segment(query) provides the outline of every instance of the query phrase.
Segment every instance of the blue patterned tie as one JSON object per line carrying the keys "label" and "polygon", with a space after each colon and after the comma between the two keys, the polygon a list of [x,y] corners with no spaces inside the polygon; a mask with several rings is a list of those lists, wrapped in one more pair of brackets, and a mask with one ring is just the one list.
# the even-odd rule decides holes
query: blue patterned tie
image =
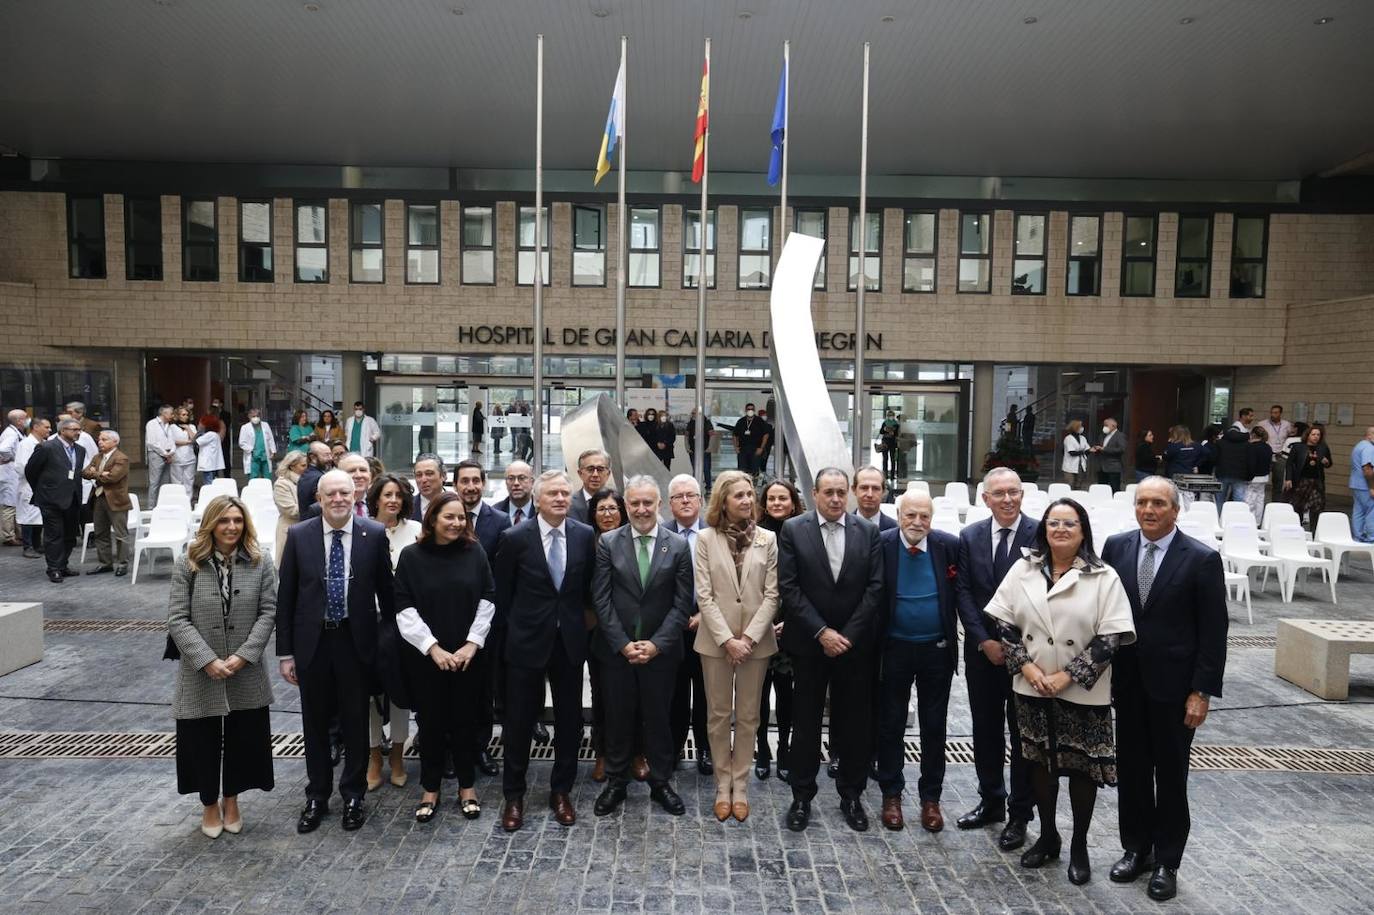
{"label": "blue patterned tie", "polygon": [[335,622],[343,620],[346,612],[345,595],[345,574],[343,540],[343,530],[334,530],[328,563],[327,584],[327,598],[326,621]]}
{"label": "blue patterned tie", "polygon": [[553,528],[550,532],[551,540],[547,558],[550,574],[556,589],[561,590],[565,569],[565,558],[561,531]]}

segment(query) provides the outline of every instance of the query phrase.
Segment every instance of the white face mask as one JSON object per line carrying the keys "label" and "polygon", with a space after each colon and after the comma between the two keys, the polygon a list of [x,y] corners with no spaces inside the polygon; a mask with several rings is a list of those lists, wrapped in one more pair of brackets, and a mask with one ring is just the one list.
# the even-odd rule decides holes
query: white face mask
{"label": "white face mask", "polygon": [[1102,433],[1104,436],[1110,434],[1113,430],[1109,427],[1104,425],[1102,428]]}
{"label": "white face mask", "polygon": [[753,417],[755,414],[753,410],[748,410],[744,413],[746,417]]}
{"label": "white face mask", "polygon": [[358,419],[363,418],[364,414],[364,410],[354,410],[354,417]]}
{"label": "white face mask", "polygon": [[256,425],[260,423],[260,417],[255,416],[251,418],[251,422]]}

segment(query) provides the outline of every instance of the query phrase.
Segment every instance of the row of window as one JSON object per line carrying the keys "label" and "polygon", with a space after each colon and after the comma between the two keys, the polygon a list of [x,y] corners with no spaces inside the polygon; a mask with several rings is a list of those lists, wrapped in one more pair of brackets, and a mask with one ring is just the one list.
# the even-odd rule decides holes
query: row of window
{"label": "row of window", "polygon": [[[163,279],[161,203],[158,198],[128,198],[125,202],[126,276],[133,281]],[[219,241],[216,200],[189,198],[182,201],[183,280],[219,280]],[[1174,297],[1206,297],[1210,294],[1213,216],[1181,214],[1178,219]],[[71,195],[68,200],[70,272],[74,278],[105,278],[103,198]],[[1120,294],[1127,297],[1156,296],[1157,215],[1124,215]],[[273,207],[271,201],[240,200],[237,278],[242,282],[273,282]],[[1101,296],[1102,215],[1070,215],[1065,271],[1066,295]],[[1017,295],[1046,294],[1048,213],[1016,213],[1014,226],[1011,292]],[[385,281],[383,204],[356,201],[349,206],[350,282],[379,284]],[[1237,216],[1234,221],[1230,289],[1233,299],[1264,296],[1268,224],[1266,216]],[[770,289],[774,212],[771,207],[740,207],[737,289]],[[328,283],[328,201],[294,201],[295,281],[302,283]],[[600,205],[572,205],[572,286],[606,285],[606,210]],[[440,221],[437,203],[405,204],[406,283],[440,283]],[[936,292],[938,215],[934,210],[905,212],[902,292]],[[461,210],[461,284],[494,285],[496,278],[495,212],[493,206],[464,206]],[[957,292],[978,294],[991,292],[992,213],[960,212]],[[657,207],[629,207],[628,286],[640,288],[661,288],[661,210]],[[716,286],[716,210],[707,210],[704,256],[700,210],[684,210],[682,288],[696,288],[703,273],[709,289]],[[518,208],[516,270],[518,285],[533,285],[535,274],[535,207]],[[882,213],[868,212],[863,237],[865,290],[881,291]],[[829,214],[824,209],[795,208],[793,230],[826,240]],[[858,213],[850,211],[847,289],[857,289],[859,266]],[[550,224],[548,207],[543,207],[542,282],[550,285]],[[826,260],[820,258],[813,288],[826,289]]]}

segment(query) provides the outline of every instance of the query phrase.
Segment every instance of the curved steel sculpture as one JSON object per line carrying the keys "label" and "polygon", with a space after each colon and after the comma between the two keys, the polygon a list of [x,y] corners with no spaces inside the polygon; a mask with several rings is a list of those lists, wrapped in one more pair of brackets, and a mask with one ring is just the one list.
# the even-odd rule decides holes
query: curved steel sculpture
{"label": "curved steel sculpture", "polygon": [[560,436],[564,459],[576,491],[578,485],[576,471],[579,454],[596,447],[610,454],[612,478],[610,484],[622,492],[625,479],[638,475],[648,475],[658,482],[662,496],[661,516],[669,517],[668,484],[673,475],[693,472],[681,453],[675,455],[671,471],[655,456],[634,427],[627,421],[610,396],[598,395],[563,413]]}

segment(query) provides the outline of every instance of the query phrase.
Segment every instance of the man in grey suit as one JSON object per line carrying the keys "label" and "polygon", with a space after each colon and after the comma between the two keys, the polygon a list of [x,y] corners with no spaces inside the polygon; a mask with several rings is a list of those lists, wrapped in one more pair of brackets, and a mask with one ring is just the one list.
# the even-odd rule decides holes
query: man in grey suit
{"label": "man in grey suit", "polygon": [[1123,456],[1126,449],[1126,437],[1119,429],[1117,421],[1110,417],[1104,420],[1101,441],[1091,449],[1099,458],[1097,482],[1109,485],[1114,492],[1121,489],[1123,466]]}
{"label": "man in grey suit", "polygon": [[80,573],[69,567],[70,555],[80,534],[80,517],[82,489],[82,474],[86,461],[85,449],[76,442],[81,433],[80,423],[68,417],[57,423],[58,435],[37,447],[25,466],[25,477],[33,493],[32,504],[40,510],[43,521],[43,537],[48,579],[55,584]]}
{"label": "man in grey suit", "polygon": [[609,454],[600,449],[588,449],[579,454],[577,472],[582,487],[573,495],[568,513],[568,517],[586,524],[594,524],[589,511],[589,500],[599,491],[607,486],[610,477],[611,463]]}
{"label": "man in grey suit", "polygon": [[654,478],[642,475],[628,479],[624,496],[631,523],[606,534],[599,539],[591,590],[601,637],[593,639],[592,649],[602,663],[603,690],[606,697],[606,751],[608,784],[594,805],[597,816],[610,815],[624,802],[641,714],[643,723],[643,750],[649,764],[650,797],[671,815],[683,815],[686,807],[669,783],[676,756],[670,725],[676,671],[683,652],[683,634],[692,606],[693,564],[686,538],[672,535],[658,520],[662,496]]}

